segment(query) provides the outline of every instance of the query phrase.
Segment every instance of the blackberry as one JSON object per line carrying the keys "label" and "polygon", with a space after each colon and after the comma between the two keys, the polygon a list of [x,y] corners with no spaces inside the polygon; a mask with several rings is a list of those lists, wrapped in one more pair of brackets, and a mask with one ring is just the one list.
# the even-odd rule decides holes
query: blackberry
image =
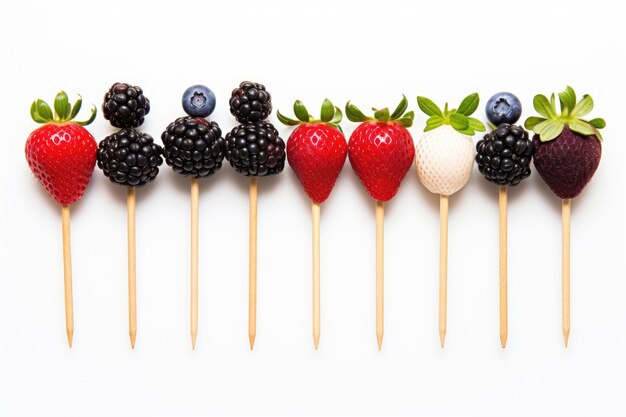
{"label": "blackberry", "polygon": [[170,124],[162,134],[161,138],[164,145],[164,155],[167,165],[171,166],[176,173],[197,178],[205,177],[213,174],[221,168],[224,155],[225,144],[221,130],[216,122],[209,122],[202,118],[188,117],[179,118]]}
{"label": "blackberry", "polygon": [[504,123],[486,135],[476,145],[477,154],[475,158],[480,172],[489,181],[501,185],[509,185],[514,186],[531,175],[530,164],[535,148],[526,131],[520,126]]}
{"label": "blackberry", "polygon": [[283,170],[285,162],[285,145],[274,126],[268,122],[260,122],[243,124],[235,127],[225,136],[226,148],[225,157],[236,171],[247,176],[266,176],[278,174]]}
{"label": "blackberry", "polygon": [[239,123],[257,122],[266,119],[272,111],[271,97],[270,93],[266,91],[265,86],[261,84],[248,81],[243,81],[239,87],[233,90],[231,97],[229,101],[230,109],[231,114],[236,118]]}
{"label": "blackberry", "polygon": [[143,96],[143,91],[140,87],[131,85],[124,83],[115,83],[105,95],[102,107],[104,118],[110,122],[112,126],[120,128],[137,127],[143,124],[145,115],[149,114],[150,108],[150,103],[147,97]]}
{"label": "blackberry", "polygon": [[155,179],[159,171],[159,167],[163,162],[162,149],[159,145],[154,143],[153,138],[148,134],[139,132],[131,128],[125,128],[107,137],[99,143],[97,155],[97,165],[111,181],[129,187],[139,187]]}

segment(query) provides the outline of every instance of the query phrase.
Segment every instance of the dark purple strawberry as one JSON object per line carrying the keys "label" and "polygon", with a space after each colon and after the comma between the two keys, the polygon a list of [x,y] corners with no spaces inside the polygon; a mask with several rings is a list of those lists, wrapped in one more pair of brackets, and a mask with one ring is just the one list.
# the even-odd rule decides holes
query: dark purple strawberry
{"label": "dark purple strawberry", "polygon": [[588,137],[573,131],[566,125],[557,139],[547,142],[541,142],[539,134],[532,139],[536,149],[534,156],[534,164],[538,172],[553,192],[562,199],[576,197],[583,189],[591,179],[599,165],[602,151],[601,142],[594,136]]}
{"label": "dark purple strawberry", "polygon": [[567,199],[577,197],[591,179],[598,167],[602,152],[601,145],[602,137],[599,130],[605,127],[606,123],[603,119],[597,118],[590,120],[582,119],[593,110],[593,99],[588,95],[584,95],[582,99],[577,102],[574,90],[568,86],[565,91],[559,93],[560,113],[556,108],[556,98],[553,93],[550,99],[542,95],[535,96],[533,103],[536,111],[543,117],[531,117],[526,120],[525,127],[536,132],[533,141],[535,147],[534,164],[537,171],[554,193],[562,199]]}

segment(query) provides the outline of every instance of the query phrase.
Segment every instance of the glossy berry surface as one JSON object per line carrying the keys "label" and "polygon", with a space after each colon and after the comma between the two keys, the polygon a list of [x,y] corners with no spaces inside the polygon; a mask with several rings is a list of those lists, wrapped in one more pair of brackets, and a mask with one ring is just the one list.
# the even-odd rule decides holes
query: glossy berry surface
{"label": "glossy berry surface", "polygon": [[258,83],[247,81],[243,81],[239,87],[233,90],[229,101],[230,111],[232,115],[236,118],[239,123],[257,122],[266,119],[272,111],[271,95],[266,90],[264,85]]}
{"label": "glossy berry surface", "polygon": [[144,118],[150,111],[150,101],[145,97],[141,88],[124,83],[114,83],[105,95],[102,109],[104,118],[109,121],[112,126],[120,128],[137,127],[144,123]]}
{"label": "glossy berry surface", "polygon": [[320,204],[327,199],[345,163],[347,152],[347,144],[344,135],[336,128],[323,123],[300,124],[292,133],[287,142],[287,156],[289,164],[296,174],[305,191],[313,202]]}
{"label": "glossy berry surface", "polygon": [[517,122],[521,116],[522,108],[520,100],[514,95],[508,92],[501,92],[492,96],[487,102],[485,112],[486,110],[486,115],[489,121],[496,126],[504,123],[513,124]]}
{"label": "glossy berry surface", "polygon": [[477,154],[475,158],[480,173],[489,181],[499,185],[515,186],[531,174],[530,164],[535,148],[526,131],[520,126],[504,123],[486,135],[476,145]]}
{"label": "glossy berry surface", "polygon": [[536,148],[534,156],[534,164],[537,171],[553,192],[562,199],[577,197],[589,182],[598,168],[602,153],[601,143],[596,136],[588,136],[572,131],[569,126],[565,126],[561,134],[553,140],[545,142],[541,141],[539,135],[533,136],[533,142]]}
{"label": "glossy berry surface", "polygon": [[161,138],[164,146],[164,157],[167,164],[178,174],[199,178],[210,176],[221,168],[225,150],[225,143],[221,130],[216,122],[209,122],[202,118],[182,117],[170,124],[162,134]]}
{"label": "glossy berry surface", "polygon": [[225,136],[226,146],[226,150],[225,157],[236,171],[247,176],[268,176],[280,173],[284,168],[285,160],[286,156],[285,151],[285,145],[274,126],[270,123],[261,121],[261,122],[243,124],[235,127]]}
{"label": "glossy berry surface", "polygon": [[182,98],[182,105],[184,110],[189,116],[196,117],[207,117],[214,112],[216,104],[216,97],[212,90],[203,85],[193,85],[184,92]]}
{"label": "glossy berry surface", "polygon": [[28,164],[34,175],[56,201],[63,206],[69,206],[82,197],[92,175],[96,160],[97,145],[92,135],[83,127],[72,122],[61,124],[49,123],[42,126],[31,133],[26,142],[25,153]]}
{"label": "glossy berry surface", "polygon": [[411,165],[415,154],[415,150],[412,138],[408,130],[400,124],[396,122],[367,121],[360,124],[351,135],[348,145],[348,156],[353,169],[370,195],[378,201],[388,201],[396,194],[402,181]]}
{"label": "glossy berry surface", "polygon": [[139,132],[131,128],[125,128],[107,137],[99,143],[97,154],[97,165],[112,182],[129,187],[140,187],[155,179],[159,172],[159,167],[163,162],[162,149],[159,145],[154,143],[153,138],[148,134]]}

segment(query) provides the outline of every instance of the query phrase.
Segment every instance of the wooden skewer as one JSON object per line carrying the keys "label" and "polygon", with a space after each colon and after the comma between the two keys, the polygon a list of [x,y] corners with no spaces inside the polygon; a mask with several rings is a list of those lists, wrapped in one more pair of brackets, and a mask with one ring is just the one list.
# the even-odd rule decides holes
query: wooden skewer
{"label": "wooden skewer", "polygon": [[499,250],[499,290],[500,312],[500,337],[502,349],[506,347],[508,335],[508,276],[507,255],[508,251],[507,236],[507,186],[499,186],[499,241],[500,245]]}
{"label": "wooden skewer", "polygon": [[313,298],[312,302],[313,308],[313,336],[314,346],[316,350],[318,349],[320,336],[320,205],[316,203],[312,203],[312,252],[313,262],[312,266],[313,278],[313,286],[312,290],[313,294]]}
{"label": "wooden skewer", "polygon": [[571,199],[563,199],[562,202],[562,327],[565,347],[567,347],[570,333],[570,229],[571,207]]}
{"label": "wooden skewer", "polygon": [[257,287],[257,208],[258,196],[257,181],[256,177],[250,177],[249,196],[250,200],[249,217],[249,319],[248,328],[250,347],[251,351],[254,346],[256,335],[256,309]]}
{"label": "wooden skewer", "polygon": [[447,272],[448,264],[447,260],[448,256],[448,209],[449,197],[446,195],[440,195],[440,254],[439,277],[439,335],[442,348],[444,347],[447,328]]}
{"label": "wooden skewer", "polygon": [[134,186],[127,189],[127,217],[128,257],[128,285],[129,307],[129,331],[131,346],[134,350],[137,332],[137,317],[136,294],[136,254],[135,221],[136,191]]}
{"label": "wooden skewer", "polygon": [[190,301],[190,326],[192,349],[195,349],[195,347],[198,331],[198,236],[199,214],[199,183],[196,178],[192,178],[191,181],[191,275],[190,292],[191,296]]}
{"label": "wooden skewer", "polygon": [[73,305],[72,275],[71,256],[70,231],[70,206],[62,206],[62,229],[64,276],[65,315],[66,323],[66,330],[69,347],[72,347],[74,328]]}
{"label": "wooden skewer", "polygon": [[375,211],[376,215],[376,333],[379,351],[382,349],[382,343],[384,332],[384,203],[380,201],[376,201]]}

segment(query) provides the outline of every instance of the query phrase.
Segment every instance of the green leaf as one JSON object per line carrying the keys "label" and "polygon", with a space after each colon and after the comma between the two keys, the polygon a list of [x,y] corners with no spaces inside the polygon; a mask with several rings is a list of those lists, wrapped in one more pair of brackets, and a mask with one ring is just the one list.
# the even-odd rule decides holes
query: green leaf
{"label": "green leaf", "polygon": [[479,97],[478,93],[473,93],[466,97],[461,103],[457,111],[457,112],[466,116],[470,116],[471,114],[475,112],[479,104]]}
{"label": "green leaf", "polygon": [[550,104],[553,110],[554,108],[555,112],[556,114],[556,104],[555,95],[553,92],[550,97]]}
{"label": "green leaf", "polygon": [[603,138],[600,132],[597,128],[594,128],[594,135],[596,136],[598,140],[602,142],[603,140]]}
{"label": "green leaf", "polygon": [[374,114],[374,118],[382,122],[388,122],[390,119],[390,113],[388,108],[383,108],[385,109],[377,110]]}
{"label": "green leaf", "polygon": [[419,108],[426,114],[430,116],[443,116],[441,109],[432,101],[426,97],[418,96],[417,101]]}
{"label": "green leaf", "polygon": [[294,104],[294,112],[297,118],[301,121],[305,122],[309,122],[310,121],[310,117],[308,112],[306,108],[303,103],[299,100],[295,100],[297,101]]}
{"label": "green leaf", "polygon": [[68,116],[70,115],[71,107],[69,103],[67,94],[63,90],[56,95],[54,103],[54,108],[59,120],[63,121],[67,120]]}
{"label": "green leaf", "polygon": [[587,122],[579,119],[576,119],[569,122],[568,124],[571,130],[586,136],[594,135],[596,128]]}
{"label": "green leaf", "polygon": [[368,120],[368,118],[354,105],[349,102],[348,102],[345,109],[347,118],[351,121],[354,122],[363,122]]}
{"label": "green leaf", "polygon": [[444,124],[444,118],[440,116],[435,115],[430,117],[429,117],[426,122],[426,126],[431,126],[438,127]]}
{"label": "green leaf", "polygon": [[334,109],[334,115],[332,119],[330,121],[331,124],[336,125],[341,130],[339,126],[339,124],[342,120],[343,119],[343,115],[341,110],[340,108],[335,106]]}
{"label": "green leaf", "polygon": [[566,111],[571,113],[576,103],[576,96],[574,90],[569,86],[567,86],[566,89],[558,94],[559,96],[561,107],[562,112]]}
{"label": "green leaf", "polygon": [[295,126],[301,124],[301,122],[297,120],[294,120],[285,116],[278,110],[277,113],[277,117],[280,122],[285,125],[290,126]]}
{"label": "green leaf", "polygon": [[574,108],[571,112],[571,115],[575,117],[582,117],[586,115],[592,111],[594,106],[593,99],[588,95],[584,95],[582,99],[576,104]]}
{"label": "green leaf", "polygon": [[474,136],[475,135],[475,131],[470,127],[467,128],[462,130],[457,130],[459,133],[470,136]]}
{"label": "green leaf", "polygon": [[321,107],[320,118],[322,122],[330,122],[333,118],[335,112],[335,108],[332,103],[329,99],[324,99],[324,100]]}
{"label": "green leaf", "polygon": [[550,101],[543,95],[539,94],[534,97],[533,104],[536,111],[541,115],[549,119],[554,118],[557,116],[553,107]]}
{"label": "green leaf", "polygon": [[72,108],[69,120],[71,120],[75,118],[79,112],[82,106],[82,98],[80,95],[76,102]]}
{"label": "green leaf", "polygon": [[546,119],[542,117],[530,116],[532,117],[527,118],[524,124],[524,125],[526,129],[535,131],[536,133],[535,126],[545,121],[546,121]]}
{"label": "green leaf", "polygon": [[468,128],[469,126],[469,122],[468,117],[464,115],[459,113],[452,113],[449,117],[450,123],[455,130],[460,131]]}
{"label": "green leaf", "polygon": [[46,102],[38,98],[37,103],[37,111],[40,116],[46,121],[51,121],[53,120],[53,116],[52,111],[49,106]]}
{"label": "green leaf", "polygon": [[404,113],[408,107],[408,101],[404,94],[402,99],[390,117],[391,120],[395,120],[401,117]]}
{"label": "green leaf", "polygon": [[414,113],[413,111],[409,111],[400,118],[396,119],[396,121],[406,128],[408,128],[412,126],[414,119]]}
{"label": "green leaf", "polygon": [[33,101],[30,111],[32,119],[36,122],[39,123],[45,123],[48,121],[46,120],[40,116],[37,110],[37,101]]}
{"label": "green leaf", "polygon": [[477,119],[472,117],[468,117],[469,124],[469,128],[470,128],[475,131],[481,132],[485,132],[486,131],[486,127],[484,125],[481,121]]}
{"label": "green leaf", "polygon": [[[546,142],[554,139],[560,135],[564,128],[564,124],[562,121],[552,120],[553,121],[548,120],[548,121],[540,123],[537,127],[543,125],[540,132],[538,132],[541,141]],[[544,125],[542,124],[547,123]]]}
{"label": "green leaf", "polygon": [[606,127],[606,123],[604,119],[600,118],[595,118],[591,120],[588,123],[595,127],[597,129],[601,129]]}
{"label": "green leaf", "polygon": [[76,122],[77,124],[81,126],[85,126],[90,124],[95,120],[97,112],[97,110],[95,106],[92,106],[91,109],[91,114],[89,119],[85,121],[80,122]]}
{"label": "green leaf", "polygon": [[433,125],[429,126],[427,125],[424,129],[424,130],[422,131],[427,132],[431,130],[433,130],[441,126],[442,125]]}

